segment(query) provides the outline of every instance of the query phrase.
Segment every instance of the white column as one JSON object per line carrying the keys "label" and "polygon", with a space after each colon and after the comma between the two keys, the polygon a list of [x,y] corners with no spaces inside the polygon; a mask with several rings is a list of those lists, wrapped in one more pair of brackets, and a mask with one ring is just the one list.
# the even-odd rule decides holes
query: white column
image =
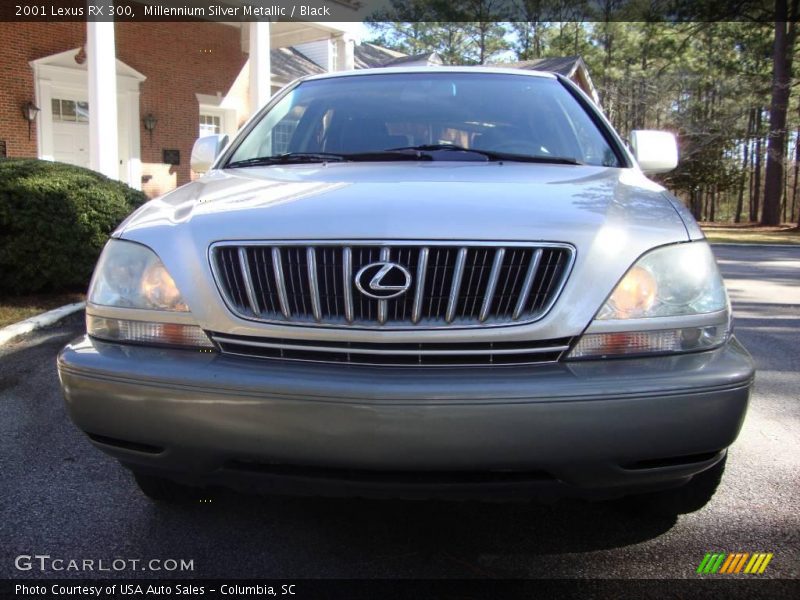
{"label": "white column", "polygon": [[119,179],[118,138],[116,67],[114,22],[99,22],[87,21],[87,44],[86,49],[88,65],[90,167],[112,179]]}
{"label": "white column", "polygon": [[318,43],[324,44],[325,48],[325,56],[326,62],[323,66],[328,73],[334,72],[338,70],[338,57],[337,53],[338,49],[337,43],[335,39],[332,38]]}
{"label": "white column", "polygon": [[34,70],[37,81],[36,92],[36,102],[41,110],[36,121],[38,158],[45,160],[54,160],[53,136],[52,95],[52,82],[40,76],[38,70]]}
{"label": "white column", "polygon": [[250,78],[249,85],[250,113],[254,113],[266,104],[271,95],[270,33],[270,23],[266,21],[256,21],[249,24],[249,74]]}
{"label": "white column", "polygon": [[129,91],[127,95],[129,116],[129,145],[128,184],[135,189],[141,190],[141,178],[142,174],[141,157],[140,120],[139,103],[141,94],[137,91]]}
{"label": "white column", "polygon": [[336,45],[336,70],[343,71],[355,69],[354,56],[354,49],[355,43],[353,38],[346,34],[335,38],[334,42]]}

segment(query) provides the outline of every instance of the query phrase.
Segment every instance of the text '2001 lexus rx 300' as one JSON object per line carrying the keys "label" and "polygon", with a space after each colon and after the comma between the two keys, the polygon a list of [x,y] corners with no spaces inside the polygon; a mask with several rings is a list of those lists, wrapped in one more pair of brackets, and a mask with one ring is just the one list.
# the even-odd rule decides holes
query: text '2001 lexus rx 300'
{"label": "text '2001 lexus rx 300'", "polygon": [[229,143],[218,135],[197,140],[192,167],[206,175],[141,207],[116,230],[99,259],[87,298],[87,335],[66,346],[57,363],[71,419],[100,448],[132,469],[143,492],[159,500],[189,496],[201,485],[252,486],[275,493],[384,496],[535,497],[550,495],[605,498],[636,494],[645,505],[675,513],[697,510],[712,497],[744,417],[754,373],[751,358],[732,335],[729,300],[709,246],[690,213],[645,174],[671,170],[677,163],[677,144],[668,132],[633,131],[629,150],[592,102],[567,79],[544,73],[474,68],[365,70],[301,79],[278,93]]}

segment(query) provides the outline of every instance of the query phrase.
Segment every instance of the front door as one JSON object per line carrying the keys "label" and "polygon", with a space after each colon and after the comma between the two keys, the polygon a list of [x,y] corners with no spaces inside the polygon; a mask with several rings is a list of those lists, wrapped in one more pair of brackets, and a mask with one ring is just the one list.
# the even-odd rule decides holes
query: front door
{"label": "front door", "polygon": [[[90,168],[89,137],[89,106],[85,98],[79,99],[79,95],[73,94],[62,94],[57,98],[51,99],[53,124],[53,160],[83,167]],[[120,167],[119,177],[121,181],[127,181],[128,175],[126,166],[129,158],[128,145],[128,132],[126,127],[121,127],[118,138],[118,155]],[[122,116],[120,122],[124,123],[125,114],[118,102],[118,115]]]}
{"label": "front door", "polygon": [[52,106],[53,158],[57,161],[89,168],[89,141],[88,104],[85,99],[80,100],[73,96],[69,98],[52,98]]}

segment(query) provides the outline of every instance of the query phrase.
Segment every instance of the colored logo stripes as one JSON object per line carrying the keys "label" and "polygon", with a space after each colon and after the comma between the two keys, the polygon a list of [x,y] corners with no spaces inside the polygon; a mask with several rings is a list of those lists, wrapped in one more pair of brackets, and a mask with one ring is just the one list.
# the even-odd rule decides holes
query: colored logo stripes
{"label": "colored logo stripes", "polygon": [[696,570],[697,574],[763,574],[772,558],[774,553],[707,553]]}

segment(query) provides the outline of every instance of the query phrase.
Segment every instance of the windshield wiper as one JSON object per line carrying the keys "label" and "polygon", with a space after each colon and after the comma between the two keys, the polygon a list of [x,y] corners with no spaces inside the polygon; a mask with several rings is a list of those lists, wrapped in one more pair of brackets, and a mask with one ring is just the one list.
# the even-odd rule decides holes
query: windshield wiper
{"label": "windshield wiper", "polygon": [[226,164],[224,168],[235,168],[281,164],[304,163],[327,162],[340,162],[348,159],[345,155],[333,153],[317,152],[289,152],[270,156],[257,157],[230,162]]}
{"label": "windshield wiper", "polygon": [[[583,164],[574,159],[563,157],[526,155],[500,152],[464,147],[452,144],[423,144],[423,145],[394,148],[369,152],[353,153],[305,152],[290,152],[269,156],[249,158],[228,163],[224,168],[239,168],[285,164],[340,162],[350,161],[354,162],[391,161],[399,160],[408,161],[416,161],[420,160],[431,161],[436,159],[466,161],[503,161],[537,163],[577,165]],[[451,154],[445,158],[444,153]]]}
{"label": "windshield wiper", "polygon": [[553,164],[581,165],[582,163],[572,158],[551,156],[517,154],[493,151],[476,148],[468,148],[453,144],[423,144],[422,145],[394,148],[388,149],[387,152],[414,152],[422,154],[441,152],[454,152],[476,154],[481,156],[490,161],[499,161],[503,160],[515,162],[521,162]]}
{"label": "windshield wiper", "polygon": [[433,160],[432,156],[406,152],[397,152],[390,150],[382,150],[372,152],[350,153],[304,152],[291,152],[270,156],[258,157],[230,162],[223,168],[237,168],[285,164],[340,162],[350,161],[352,162],[387,161],[402,160],[406,161],[423,160]]}

